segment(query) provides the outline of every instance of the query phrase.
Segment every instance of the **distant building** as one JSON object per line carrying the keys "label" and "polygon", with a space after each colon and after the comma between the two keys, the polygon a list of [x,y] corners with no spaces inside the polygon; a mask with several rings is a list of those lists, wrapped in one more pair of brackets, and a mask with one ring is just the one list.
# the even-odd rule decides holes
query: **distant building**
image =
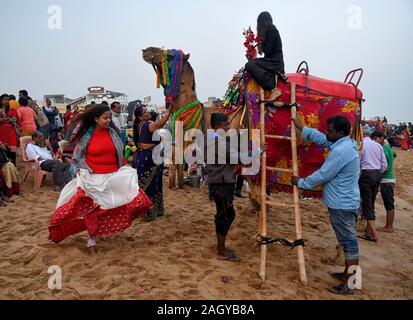
{"label": "distant building", "polygon": [[215,97],[209,97],[207,102],[205,102],[203,103],[204,107],[209,108],[213,108],[222,103],[222,100],[219,99]]}
{"label": "distant building", "polygon": [[104,101],[106,101],[110,104],[114,102],[119,102],[122,108],[122,112],[128,112],[128,96],[124,93],[107,90],[101,86],[92,86],[87,89],[88,93],[87,94],[76,99],[70,102],[69,105],[80,105],[85,106],[91,104],[92,102],[96,102],[96,104],[100,104]]}
{"label": "distant building", "polygon": [[52,104],[68,104],[74,99],[66,98],[64,94],[55,94],[53,95],[46,95],[44,96],[44,100],[49,99],[51,100]]}

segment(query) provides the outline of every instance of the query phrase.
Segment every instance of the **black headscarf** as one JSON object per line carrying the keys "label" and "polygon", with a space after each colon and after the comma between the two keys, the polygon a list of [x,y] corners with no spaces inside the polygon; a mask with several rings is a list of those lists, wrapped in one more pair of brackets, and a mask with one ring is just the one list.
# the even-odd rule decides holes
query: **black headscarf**
{"label": "black headscarf", "polygon": [[[257,34],[263,41],[270,26],[273,25],[273,20],[269,12],[266,11],[259,14],[257,21]],[[261,42],[258,46],[259,55],[260,54],[262,54],[262,44]]]}

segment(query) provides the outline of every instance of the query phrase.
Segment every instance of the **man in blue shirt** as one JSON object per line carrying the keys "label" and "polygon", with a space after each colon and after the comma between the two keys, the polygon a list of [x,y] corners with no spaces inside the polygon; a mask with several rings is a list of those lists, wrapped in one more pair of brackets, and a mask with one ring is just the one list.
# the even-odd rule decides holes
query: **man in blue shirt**
{"label": "man in blue shirt", "polygon": [[345,269],[343,273],[330,273],[330,275],[342,281],[342,285],[334,286],[329,290],[338,294],[349,294],[354,292],[348,285],[348,279],[354,274],[349,271],[350,266],[358,267],[359,259],[359,250],[357,233],[356,228],[358,216],[358,209],[360,205],[360,193],[358,183],[360,172],[360,161],[356,142],[349,136],[351,128],[349,121],[344,116],[335,116],[327,120],[328,127],[326,135],[315,129],[308,128],[303,126],[298,119],[293,119],[297,129],[302,130],[302,140],[313,142],[330,150],[329,154],[321,168],[310,176],[304,179],[297,177],[292,177],[292,183],[302,189],[311,190],[318,186],[322,185],[324,202],[328,208],[331,223],[336,235],[338,241],[344,250],[345,256]]}

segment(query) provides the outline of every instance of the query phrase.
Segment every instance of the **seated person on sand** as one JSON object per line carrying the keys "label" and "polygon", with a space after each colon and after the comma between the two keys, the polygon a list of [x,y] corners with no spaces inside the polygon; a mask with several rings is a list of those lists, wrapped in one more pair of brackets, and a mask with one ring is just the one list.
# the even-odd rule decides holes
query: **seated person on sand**
{"label": "seated person on sand", "polygon": [[17,169],[8,157],[6,152],[7,148],[0,140],[0,206],[6,206],[6,202],[9,202],[11,197],[15,194],[18,195],[20,194],[20,189],[19,178]]}
{"label": "seated person on sand", "polygon": [[283,56],[282,41],[279,32],[273,23],[270,13],[266,12],[262,12],[258,17],[257,26],[257,34],[261,41],[258,45],[258,52],[261,56],[264,52],[264,58],[257,58],[250,61],[246,64],[245,68],[264,90],[272,92],[268,100],[271,102],[278,98],[282,93],[276,88],[275,75],[279,74],[282,79],[285,79],[284,63]]}
{"label": "seated person on sand", "polygon": [[32,142],[27,145],[26,152],[27,156],[29,160],[35,160],[39,161],[40,169],[44,171],[51,172],[53,173],[53,183],[54,187],[53,191],[60,192],[65,185],[70,181],[70,175],[69,170],[70,164],[64,163],[56,158],[52,148],[50,144],[49,140],[45,140],[44,136],[41,132],[37,131],[32,134]]}

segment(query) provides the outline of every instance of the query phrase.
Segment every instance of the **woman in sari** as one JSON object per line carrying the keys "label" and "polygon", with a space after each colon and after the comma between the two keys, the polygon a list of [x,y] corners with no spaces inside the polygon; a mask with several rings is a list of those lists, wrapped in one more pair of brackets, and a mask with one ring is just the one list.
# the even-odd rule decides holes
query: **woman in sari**
{"label": "woman in sari", "polygon": [[19,128],[17,124],[17,112],[15,109],[11,109],[9,103],[9,97],[6,93],[0,96],[0,140],[6,147],[6,152],[9,159],[16,165],[16,154],[19,144],[20,132]]}
{"label": "woman in sari", "polygon": [[133,129],[134,142],[137,148],[136,167],[138,173],[140,186],[144,189],[146,193],[150,198],[154,206],[145,216],[144,219],[147,223],[156,219],[156,218],[164,215],[163,192],[163,164],[155,164],[152,155],[153,150],[160,142],[152,141],[153,133],[157,130],[164,128],[173,111],[172,107],[169,108],[166,115],[156,122],[150,121],[151,117],[151,113],[143,106],[139,106],[135,110],[134,114],[135,118]]}
{"label": "woman in sari", "polygon": [[123,157],[123,144],[111,120],[111,112],[109,107],[102,105],[97,105],[77,118],[82,125],[76,136],[77,143],[71,163],[76,167],[77,178],[73,180],[63,189],[58,201],[56,210],[50,222],[49,228],[50,238],[53,242],[58,243],[71,235],[87,230],[89,235],[87,247],[95,247],[97,238],[110,236],[121,232],[128,228],[136,217],[144,215],[152,207],[152,203],[143,190],[139,188],[138,177],[135,170],[129,166],[125,166],[126,162]]}

